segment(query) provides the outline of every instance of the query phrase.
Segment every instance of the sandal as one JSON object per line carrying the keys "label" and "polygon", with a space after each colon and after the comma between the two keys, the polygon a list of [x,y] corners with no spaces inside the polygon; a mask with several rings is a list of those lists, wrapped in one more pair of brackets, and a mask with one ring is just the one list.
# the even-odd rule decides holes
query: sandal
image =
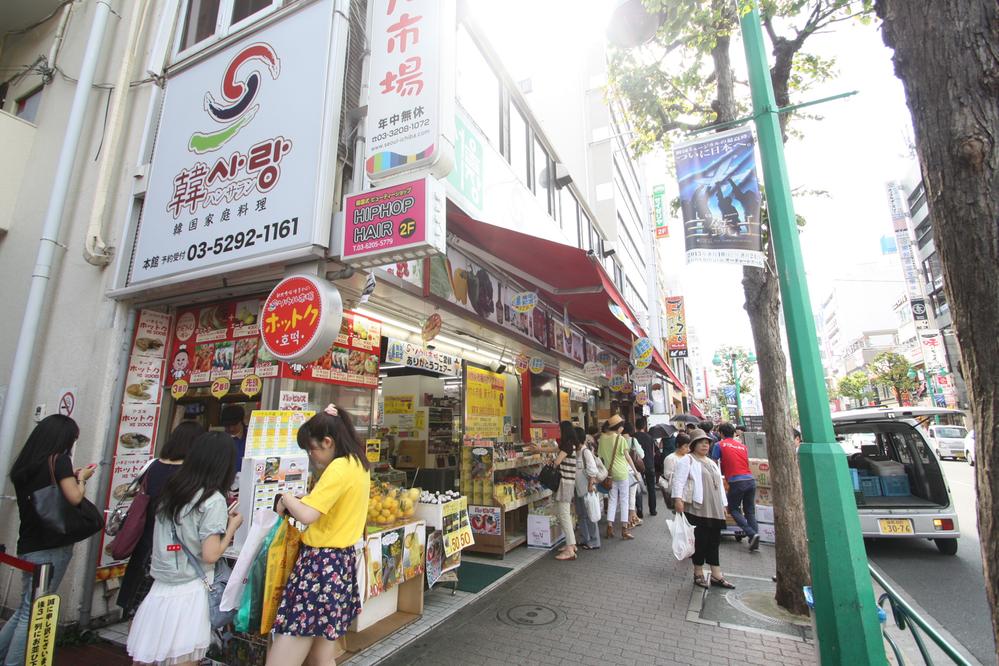
{"label": "sandal", "polygon": [[588,550],[594,550],[592,549],[594,548],[587,544],[582,544],[579,546],[581,549]]}
{"label": "sandal", "polygon": [[635,538],[631,533],[627,531],[623,531],[622,536],[621,535],[622,540],[632,540]]}
{"label": "sandal", "polygon": [[576,560],[577,556],[575,552],[568,554],[564,552],[555,557],[556,560],[564,561],[571,560]]}
{"label": "sandal", "polygon": [[736,586],[732,584],[725,579],[724,578],[718,579],[711,575],[710,580],[710,585],[720,587],[727,589],[735,589]]}
{"label": "sandal", "polygon": [[707,589],[709,586],[703,575],[702,576],[694,575],[694,585]]}

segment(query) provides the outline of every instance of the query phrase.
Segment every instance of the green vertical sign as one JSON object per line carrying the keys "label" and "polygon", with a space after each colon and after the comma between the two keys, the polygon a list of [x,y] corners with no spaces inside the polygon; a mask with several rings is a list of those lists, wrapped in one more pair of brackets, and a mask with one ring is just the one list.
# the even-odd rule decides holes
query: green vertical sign
{"label": "green vertical sign", "polygon": [[653,216],[655,232],[655,238],[665,238],[669,236],[663,205],[663,198],[666,188],[662,185],[656,185],[653,189],[652,204],[653,202]]}
{"label": "green vertical sign", "polygon": [[483,187],[484,175],[483,146],[474,129],[465,124],[460,115],[455,115],[455,164],[448,177],[448,181],[453,185],[469,204],[475,207],[476,211],[481,211],[483,204]]}

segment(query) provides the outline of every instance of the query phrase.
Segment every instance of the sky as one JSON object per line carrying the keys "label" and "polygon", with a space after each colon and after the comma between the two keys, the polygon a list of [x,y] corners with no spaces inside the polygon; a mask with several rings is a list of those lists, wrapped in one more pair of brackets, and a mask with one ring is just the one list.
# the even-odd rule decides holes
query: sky
{"label": "sky", "polygon": [[[792,188],[828,191],[829,197],[795,196],[795,209],[808,223],[799,236],[808,278],[813,310],[827,297],[834,277],[852,266],[877,260],[881,253],[879,239],[892,233],[885,187],[887,181],[903,178],[914,166],[908,147],[912,131],[901,82],[894,77],[890,50],[883,45],[878,22],[866,26],[852,21],[808,38],[808,51],[836,59],[836,74],[830,81],[792,99],[793,104],[856,90],[856,96],[812,107],[809,111],[822,115],[821,120],[797,121],[804,137],[788,141],[786,155]],[[601,39],[612,2],[605,0],[509,0],[503,3],[471,2],[474,13],[516,81],[535,76],[582,40]],[[741,268],[717,264],[684,264],[680,281],[686,301],[688,324],[697,331],[703,362],[709,362],[716,349],[728,343],[753,348],[741,284]],[[660,183],[675,186],[674,177],[663,168],[669,157],[661,154],[647,161],[646,176],[648,187]],[[682,239],[673,237],[667,251],[672,262],[683,263]],[[742,46],[733,43],[733,55],[738,61]]]}

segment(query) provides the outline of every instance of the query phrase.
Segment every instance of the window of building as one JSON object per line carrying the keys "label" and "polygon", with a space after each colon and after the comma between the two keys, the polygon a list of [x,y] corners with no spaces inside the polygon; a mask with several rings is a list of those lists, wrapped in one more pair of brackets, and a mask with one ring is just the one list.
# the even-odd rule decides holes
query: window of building
{"label": "window of building", "polygon": [[922,263],[924,278],[931,291],[942,289],[944,280],[942,270],[942,265],[938,253],[933,251]]}
{"label": "window of building", "polygon": [[579,234],[580,242],[579,247],[586,251],[594,249],[592,242],[592,224],[588,216],[580,205],[579,210]]}
{"label": "window of building", "polygon": [[15,114],[18,117],[28,122],[35,123],[42,96],[43,88],[39,87],[16,101]]}
{"label": "window of building", "polygon": [[949,312],[949,306],[943,289],[931,294],[931,304],[935,317],[941,317]]}
{"label": "window of building", "polygon": [[933,239],[931,223],[929,217],[916,227],[915,231],[918,247],[921,249]]}
{"label": "window of building", "polygon": [[616,262],[614,262],[612,258],[607,258],[613,265],[613,279],[615,284],[619,290],[623,289],[623,272],[620,265]]}
{"label": "window of building", "polygon": [[574,195],[568,186],[567,186],[558,191],[560,202],[560,221],[561,227],[568,238],[571,245],[575,247],[579,247],[579,205]]}
{"label": "window of building", "polygon": [[500,151],[501,105],[501,85],[499,79],[463,25],[458,27],[456,49],[456,88],[458,100],[486,138],[496,149]]}
{"label": "window of building", "polygon": [[542,203],[546,211],[552,213],[551,190],[549,182],[551,170],[550,165],[550,159],[542,143],[535,137],[533,144],[534,188],[535,195]]}
{"label": "window of building", "polygon": [[526,184],[530,181],[530,176],[528,160],[529,132],[526,119],[516,104],[511,103],[509,116],[510,136],[510,142],[508,158],[512,169],[521,181]]}
{"label": "window of building", "polygon": [[187,0],[182,15],[182,23],[177,50],[179,58],[188,55],[197,47],[203,47],[239,30],[247,24],[257,20],[284,4],[295,0]]}

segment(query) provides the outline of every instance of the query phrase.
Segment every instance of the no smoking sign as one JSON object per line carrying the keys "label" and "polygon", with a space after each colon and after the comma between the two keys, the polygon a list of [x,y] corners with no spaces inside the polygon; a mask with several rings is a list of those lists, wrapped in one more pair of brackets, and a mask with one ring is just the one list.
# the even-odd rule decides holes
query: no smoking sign
{"label": "no smoking sign", "polygon": [[58,393],[59,397],[57,401],[57,412],[62,415],[69,417],[73,417],[77,403],[77,388],[63,388]]}

